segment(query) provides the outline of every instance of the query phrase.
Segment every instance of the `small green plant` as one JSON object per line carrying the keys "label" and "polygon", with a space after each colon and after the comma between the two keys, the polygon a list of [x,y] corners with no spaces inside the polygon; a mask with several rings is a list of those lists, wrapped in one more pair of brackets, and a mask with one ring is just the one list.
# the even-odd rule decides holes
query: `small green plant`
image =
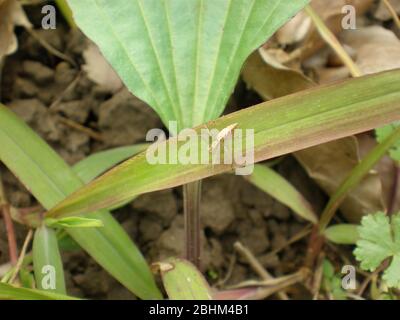
{"label": "small green plant", "polygon": [[342,280],[340,275],[336,273],[332,264],[328,259],[324,259],[322,267],[323,267],[323,275],[322,286],[325,291],[329,296],[329,298],[337,300],[346,300],[346,293],[342,287]]}
{"label": "small green plant", "polygon": [[[377,142],[378,141],[379,143],[383,143],[385,139],[386,139],[397,130],[400,126],[400,122],[395,122],[389,125],[376,129]],[[400,164],[400,139],[398,139],[392,146],[389,151],[389,154],[392,159],[397,162],[397,166],[398,165]]]}
{"label": "small green plant", "polygon": [[390,264],[385,270],[382,277],[389,287],[396,288],[400,288],[400,213],[389,217],[384,212],[379,212],[375,214],[366,216],[362,220],[361,225],[358,230],[359,234],[359,239],[356,243],[357,247],[354,252],[355,256],[360,263],[361,268],[368,271],[373,272],[381,265],[383,261],[390,258]]}

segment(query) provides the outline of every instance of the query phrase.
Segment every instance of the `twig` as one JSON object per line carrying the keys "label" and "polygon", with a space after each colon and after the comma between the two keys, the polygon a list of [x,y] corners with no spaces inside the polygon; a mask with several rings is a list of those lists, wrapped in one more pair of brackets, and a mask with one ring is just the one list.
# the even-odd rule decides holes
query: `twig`
{"label": "twig", "polygon": [[398,16],[396,11],[393,7],[389,1],[390,0],[383,0],[383,2],[386,6],[388,10],[392,16],[395,23],[398,28],[400,29],[400,20],[399,16]]}
{"label": "twig", "polygon": [[58,97],[52,103],[49,107],[49,110],[53,111],[54,110],[56,106],[58,106],[63,99],[67,93],[71,92],[76,86],[81,78],[82,74],[81,70],[72,81],[68,85]]}
{"label": "twig", "polygon": [[80,131],[86,134],[95,140],[102,142],[104,140],[101,134],[76,122],[61,115],[54,109],[58,106],[67,93],[74,89],[79,82],[82,74],[80,71],[75,78],[64,90],[52,103],[48,108],[50,112],[55,114],[57,113],[57,117],[60,122],[68,126],[73,129]]}
{"label": "twig", "polygon": [[267,256],[271,256],[276,254],[292,244],[302,239],[308,235],[309,235],[312,229],[309,224],[307,226],[296,234],[294,235],[279,247],[271,251],[267,254]]}
{"label": "twig", "polygon": [[2,204],[2,213],[5,224],[7,235],[9,250],[9,254],[11,263],[14,265],[17,263],[18,257],[18,253],[16,239],[14,227],[11,217],[10,213],[9,206],[8,204],[4,204],[3,206]]}
{"label": "twig", "polygon": [[312,286],[313,300],[318,300],[319,294],[321,287],[323,276],[323,261],[325,257],[326,256],[322,253],[321,253],[318,260],[318,265],[314,275],[313,282]]}
{"label": "twig", "polygon": [[232,275],[236,262],[237,259],[235,254],[232,254],[230,260],[229,266],[226,274],[224,278],[217,282],[216,287],[221,287],[229,280]]}
{"label": "twig", "polygon": [[40,36],[36,31],[30,28],[25,28],[26,31],[35,39],[51,54],[69,63],[74,67],[77,68],[78,64],[70,57],[65,54],[64,54],[55,48],[41,37]]}
{"label": "twig", "polygon": [[21,267],[23,263],[26,252],[29,244],[32,238],[33,234],[33,233],[32,229],[30,229],[24,241],[20,256],[14,270],[13,274],[8,282],[12,284],[15,280]]}
{"label": "twig", "polygon": [[86,134],[93,139],[101,142],[105,140],[104,139],[103,136],[99,133],[76,122],[70,119],[64,117],[60,115],[57,115],[58,120],[65,125],[66,125],[78,131],[80,131]]}
{"label": "twig", "polygon": [[281,291],[299,282],[304,281],[309,275],[309,271],[303,268],[297,272],[293,274],[269,280],[257,281],[247,281],[238,285],[233,287],[239,288],[243,287],[254,286],[259,287],[256,292],[253,293],[249,298],[253,300],[258,300],[265,299],[270,296],[276,293],[277,294],[282,293]]}
{"label": "twig", "polygon": [[[268,280],[274,279],[270,273],[264,268],[250,250],[243,246],[240,242],[236,242],[234,245],[235,250],[243,256],[247,261],[252,268],[262,279],[267,281]],[[279,298],[283,300],[287,300],[289,299],[286,293],[282,292],[278,293]]]}
{"label": "twig", "polygon": [[346,292],[346,296],[349,298],[350,298],[354,300],[365,300],[364,298],[358,295],[348,292]]}
{"label": "twig", "polygon": [[364,292],[368,286],[371,280],[375,277],[381,272],[388,266],[387,263],[383,263],[373,272],[367,275],[360,287],[357,293],[358,296],[362,296]]}
{"label": "twig", "polygon": [[0,175],[0,210],[2,213],[6,229],[9,249],[9,254],[12,265],[16,265],[18,257],[18,253],[15,232],[14,227],[10,212],[10,207],[5,197],[4,188]]}
{"label": "twig", "polygon": [[312,8],[309,4],[305,8],[305,10],[309,17],[310,17],[321,36],[331,47],[347,67],[352,75],[354,77],[358,77],[362,76],[362,73],[345,50],[344,49],[341,44],[331,30],[326,26],[324,22]]}

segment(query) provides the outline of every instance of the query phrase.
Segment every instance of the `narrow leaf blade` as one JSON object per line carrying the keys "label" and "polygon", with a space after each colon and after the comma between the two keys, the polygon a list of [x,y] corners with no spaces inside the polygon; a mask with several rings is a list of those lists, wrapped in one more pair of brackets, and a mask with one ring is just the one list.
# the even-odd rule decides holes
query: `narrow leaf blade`
{"label": "narrow leaf blade", "polygon": [[16,287],[5,283],[0,283],[0,300],[80,300],[76,298],[51,292],[44,291],[40,290],[23,288]]}
{"label": "narrow leaf blade", "polygon": [[[8,167],[42,204],[45,208],[49,209],[84,184],[81,181],[68,166],[46,143],[12,112],[4,106],[0,105],[0,159]],[[103,223],[104,228],[89,228],[82,230],[71,228],[67,230],[74,240],[111,274],[124,285],[142,299],[156,299],[161,298],[161,294],[157,288],[147,263],[138,249],[117,221],[106,211],[92,213],[87,217],[99,220]]]}
{"label": "narrow leaf blade", "polygon": [[[315,88],[271,101],[234,113],[207,124],[208,128],[221,130],[236,122],[239,129],[254,129],[254,160],[257,162],[372,129],[400,119],[400,71],[396,70],[349,80],[341,83]],[[231,170],[233,165],[172,164],[149,164],[146,154],[142,153],[118,166],[80,190],[48,212],[48,216],[61,216],[83,213],[111,206],[139,194],[174,187]],[[173,137],[166,144],[167,149],[177,143]],[[202,127],[196,127],[198,134]]]}
{"label": "narrow leaf blade", "polygon": [[297,190],[294,186],[290,184],[287,180],[270,168],[262,165],[256,165],[253,174],[247,179],[256,186],[290,208],[301,217],[315,224],[318,220],[309,202]]}

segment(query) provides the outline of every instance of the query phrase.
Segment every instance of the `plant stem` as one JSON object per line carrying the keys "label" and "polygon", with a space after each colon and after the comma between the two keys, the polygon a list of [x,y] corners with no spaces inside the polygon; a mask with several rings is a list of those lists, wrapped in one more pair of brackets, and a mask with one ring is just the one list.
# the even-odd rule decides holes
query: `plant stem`
{"label": "plant stem", "polygon": [[201,180],[192,182],[183,186],[184,205],[185,235],[185,258],[199,268],[200,266],[201,233],[200,216],[200,208],[201,186]]}
{"label": "plant stem", "polygon": [[397,27],[400,29],[400,20],[399,16],[398,16],[396,11],[393,7],[389,1],[390,0],[383,0],[383,2],[387,8],[389,12],[390,12]]}
{"label": "plant stem", "polygon": [[1,176],[0,177],[0,213],[2,213],[3,218],[6,229],[8,242],[10,260],[13,266],[17,263],[18,255],[17,245],[14,227],[11,216],[10,211],[10,207],[7,201],[5,196],[4,189]]}
{"label": "plant stem", "polygon": [[341,44],[331,30],[326,26],[324,22],[312,8],[309,4],[305,8],[305,10],[309,17],[310,17],[321,36],[331,47],[347,67],[353,77],[358,77],[362,76],[362,73],[345,50],[344,49]]}
{"label": "plant stem", "polygon": [[337,210],[347,195],[364,177],[386,153],[400,137],[400,126],[385,140],[368,153],[368,155],[354,168],[329,201],[321,216],[319,224],[319,232],[322,233],[328,225]]}
{"label": "plant stem", "polygon": [[33,234],[32,228],[31,230],[30,228],[24,241],[24,243],[21,252],[20,257],[19,257],[16,265],[12,275],[9,281],[10,284],[12,284],[15,280],[23,264],[25,256],[26,256],[26,252],[28,248],[28,246],[32,238]]}
{"label": "plant stem", "polygon": [[[237,241],[234,245],[234,249],[244,257],[252,268],[264,281],[270,280],[275,278],[265,269],[253,254],[248,248],[244,247],[242,243],[238,242]],[[287,295],[284,291],[276,293],[281,300],[289,300],[288,296]]]}
{"label": "plant stem", "polygon": [[10,260],[13,266],[17,263],[18,257],[18,252],[15,233],[14,226],[11,218],[9,205],[7,204],[3,204],[5,205],[1,205],[0,210],[2,211],[4,222],[6,228],[8,243]]}
{"label": "plant stem", "polygon": [[389,215],[393,214],[395,209],[397,197],[398,189],[399,189],[400,169],[400,164],[397,162],[395,162],[394,167],[394,175],[392,187],[391,189],[389,202],[388,209],[388,213]]}

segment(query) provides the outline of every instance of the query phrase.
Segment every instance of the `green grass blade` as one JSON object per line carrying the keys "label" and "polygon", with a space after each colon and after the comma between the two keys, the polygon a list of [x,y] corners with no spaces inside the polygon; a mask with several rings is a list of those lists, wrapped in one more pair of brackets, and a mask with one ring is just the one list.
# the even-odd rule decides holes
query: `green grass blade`
{"label": "green grass blade", "polygon": [[256,165],[253,174],[247,178],[249,181],[259,188],[290,208],[301,217],[315,224],[318,220],[310,204],[287,180],[270,168],[262,165]]}
{"label": "green grass blade", "polygon": [[148,144],[140,144],[136,145],[116,148],[96,153],[87,157],[79,162],[73,166],[73,170],[80,179],[85,183],[89,182],[98,176],[111,168],[121,162],[145,150],[148,146]]}
{"label": "green grass blade", "polygon": [[0,283],[0,300],[80,300],[76,298],[51,292],[39,290],[23,288],[16,287],[5,283]]}
{"label": "green grass blade", "polygon": [[43,225],[36,229],[33,244],[33,261],[35,278],[37,286],[39,289],[53,292],[61,294],[66,294],[65,280],[63,267],[58,245],[56,234],[54,230]]}
{"label": "green grass blade", "polygon": [[[255,162],[261,161],[323,143],[372,129],[400,119],[400,71],[396,70],[349,80],[341,83],[315,88],[264,103],[226,116],[207,124],[208,128],[222,129],[234,123],[238,124],[238,129],[254,129]],[[233,165],[169,164],[151,164],[147,161],[145,152],[123,163],[75,193],[46,214],[53,217],[83,213],[114,205],[139,194],[174,187],[231,170]],[[177,144],[177,138],[172,138],[166,143],[167,147]],[[201,127],[195,129],[200,132]]]}
{"label": "green grass blade", "polygon": [[242,66],[248,55],[263,43],[282,25],[309,2],[308,0],[237,0],[225,1],[191,0],[69,0],[75,21],[85,34],[95,42],[129,89],[138,97],[148,103],[159,115],[167,126],[169,120],[176,120],[181,128],[192,127],[216,118],[221,114],[236,83]]}
{"label": "green grass blade", "polygon": [[200,271],[188,261],[182,259],[172,258],[154,265],[159,269],[165,289],[170,300],[212,300],[212,295],[210,287]]}
{"label": "green grass blade", "polygon": [[351,190],[353,190],[365,176],[377,163],[397,142],[400,138],[400,127],[398,127],[383,141],[370,151],[350,173],[346,179],[342,183],[331,197],[321,216],[319,223],[319,229],[322,234],[335,214],[336,211]]}
{"label": "green grass blade", "polygon": [[72,12],[66,0],[55,0],[56,3],[63,16],[71,28],[76,28],[76,25],[74,20],[72,16]]}
{"label": "green grass blade", "polygon": [[[74,191],[83,185],[81,181],[62,159],[20,119],[4,106],[0,105],[0,159],[19,179],[31,192],[45,208],[50,209]],[[161,295],[155,284],[153,277],[145,260],[138,249],[116,220],[106,211],[91,213],[90,218],[100,220],[105,227],[100,228],[74,229],[67,230],[77,243],[111,274],[124,285],[142,299],[159,299]]]}

